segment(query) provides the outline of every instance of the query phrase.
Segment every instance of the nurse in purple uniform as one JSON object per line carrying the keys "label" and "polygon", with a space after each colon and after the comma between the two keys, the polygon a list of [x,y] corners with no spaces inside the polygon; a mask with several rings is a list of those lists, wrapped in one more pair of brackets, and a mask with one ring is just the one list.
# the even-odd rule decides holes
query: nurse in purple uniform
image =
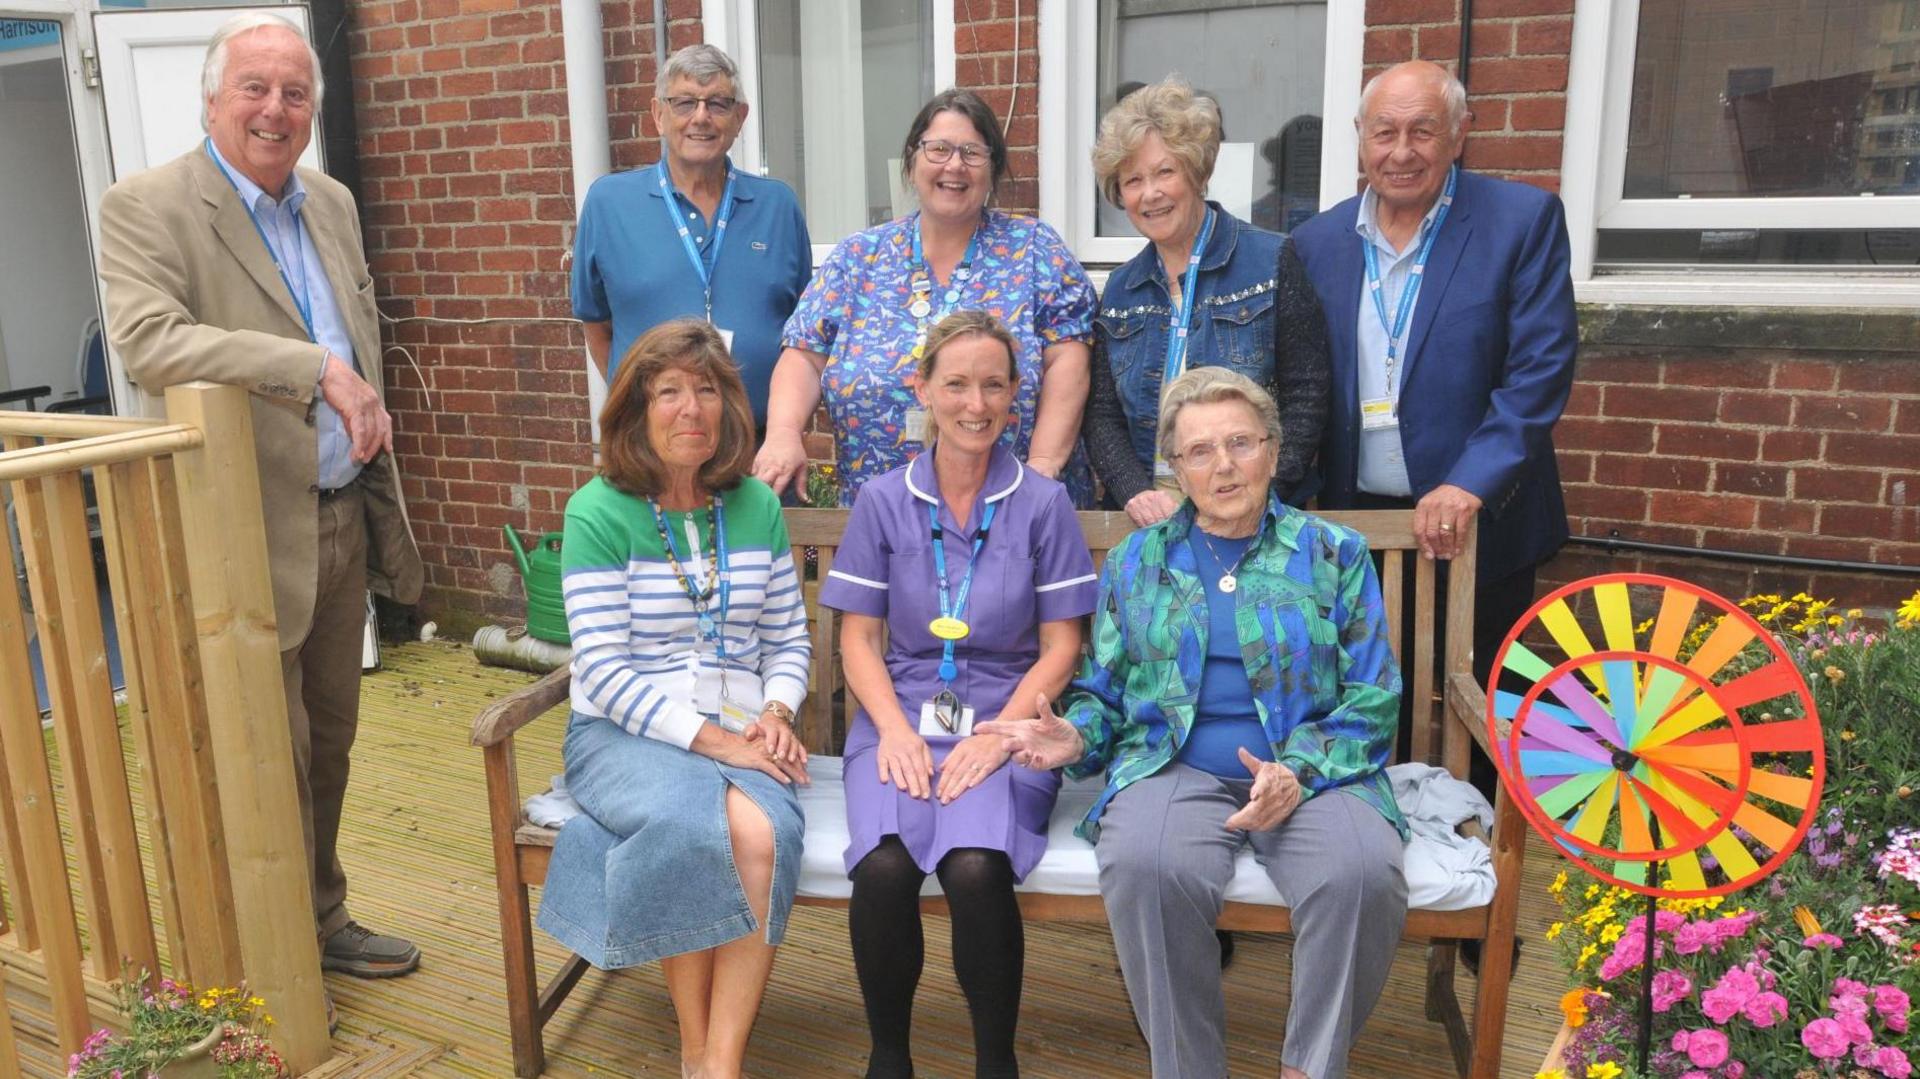
{"label": "nurse in purple uniform", "polygon": [[1024,962],[1023,926],[1012,888],[1041,859],[1059,776],[1011,762],[1001,737],[971,734],[975,722],[1033,717],[1038,695],[1057,696],[1081,657],[1082,617],[1093,610],[1097,579],[1066,488],[1025,467],[999,441],[1017,391],[1016,341],[992,315],[968,310],[943,319],[928,336],[915,387],[935,439],[927,453],[864,485],[819,601],[844,613],[841,660],[860,707],[847,737],[844,770],[850,842],[845,858],[853,885],[849,934],[873,1039],[868,1079],[912,1076],[908,1029],[924,955],[918,896],[927,873],[937,874],[952,911],[954,967],[973,1019],[977,1076],[1018,1076],[1014,1042]]}

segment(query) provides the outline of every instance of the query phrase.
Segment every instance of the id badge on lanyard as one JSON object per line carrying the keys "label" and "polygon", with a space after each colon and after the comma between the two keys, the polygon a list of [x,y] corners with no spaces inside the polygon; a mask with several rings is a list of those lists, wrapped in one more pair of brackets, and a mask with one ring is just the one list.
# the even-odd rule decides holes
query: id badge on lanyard
{"label": "id badge on lanyard", "polygon": [[702,285],[705,320],[718,330],[728,351],[733,351],[734,331],[717,325],[714,321],[712,279],[736,205],[734,194],[737,174],[729,164],[728,177],[715,216],[709,257],[703,258],[680,214],[679,203],[664,161],[656,167],[656,175],[666,210],[698,279]]}
{"label": "id badge on lanyard", "polygon": [[1361,236],[1367,287],[1382,330],[1387,338],[1384,376],[1385,394],[1360,401],[1360,418],[1363,432],[1383,431],[1397,429],[1399,387],[1395,379],[1410,321],[1424,278],[1424,271],[1441,228],[1450,210],[1457,184],[1459,170],[1457,164],[1450,168],[1447,181],[1431,223],[1427,225],[1412,263],[1408,280],[1402,288],[1394,315],[1389,319],[1377,248],[1370,238]]}
{"label": "id badge on lanyard", "polygon": [[[1170,310],[1167,348],[1163,366],[1162,393],[1178,377],[1185,372],[1188,342],[1195,302],[1199,265],[1216,224],[1216,212],[1209,207],[1188,259],[1180,305]],[[1177,482],[1171,465],[1155,447],[1153,470],[1156,487],[1165,490],[1171,488],[1177,492]]]}

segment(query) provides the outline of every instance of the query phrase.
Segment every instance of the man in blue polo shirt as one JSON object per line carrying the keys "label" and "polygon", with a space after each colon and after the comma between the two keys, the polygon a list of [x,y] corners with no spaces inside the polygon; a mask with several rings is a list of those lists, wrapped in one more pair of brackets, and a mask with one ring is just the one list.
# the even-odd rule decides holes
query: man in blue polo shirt
{"label": "man in blue polo shirt", "polygon": [[812,249],[805,221],[791,188],[778,180],[750,175],[731,166],[727,155],[747,116],[748,104],[737,97],[738,66],[719,48],[699,43],[672,54],[659,77],[651,111],[665,150],[660,164],[599,179],[588,191],[576,237],[572,282],[574,315],[585,323],[589,353],[610,382],[630,345],[652,326],[679,316],[705,317],[720,330],[740,368],[758,424],[765,425],[769,376],[779,354],[781,330],[809,279]]}

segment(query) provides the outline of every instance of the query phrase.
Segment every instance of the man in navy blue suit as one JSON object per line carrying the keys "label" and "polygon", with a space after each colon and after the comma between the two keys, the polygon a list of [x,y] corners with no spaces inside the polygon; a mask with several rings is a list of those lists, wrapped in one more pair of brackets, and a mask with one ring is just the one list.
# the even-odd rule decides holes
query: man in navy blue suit
{"label": "man in navy blue suit", "polygon": [[1566,403],[1574,372],[1577,331],[1564,213],[1558,197],[1530,186],[1467,173],[1458,166],[1470,122],[1464,87],[1437,64],[1414,60],[1377,75],[1363,90],[1357,128],[1367,190],[1306,222],[1292,235],[1328,318],[1334,377],[1331,414],[1321,452],[1320,506],[1327,509],[1414,508],[1414,533],[1426,558],[1451,560],[1476,517],[1479,527],[1474,645],[1474,671],[1483,685],[1500,640],[1533,601],[1535,570],[1569,535],[1550,432]]}

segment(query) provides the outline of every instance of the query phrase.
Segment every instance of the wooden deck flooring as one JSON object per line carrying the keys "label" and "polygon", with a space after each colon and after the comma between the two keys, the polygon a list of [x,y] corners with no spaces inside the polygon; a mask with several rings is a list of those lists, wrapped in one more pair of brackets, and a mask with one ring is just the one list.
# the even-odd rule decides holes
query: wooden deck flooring
{"label": "wooden deck flooring", "polygon": [[[486,702],[532,677],[478,666],[464,647],[420,643],[385,651],[386,668],[367,678],[342,843],[355,917],[372,927],[409,936],[426,955],[416,975],[382,982],[327,976],[342,1019],[335,1058],[321,1076],[511,1076],[511,1067],[480,753],[466,744],[469,721]],[[1146,1051],[1131,1019],[1106,929],[1036,924],[1028,928],[1028,957],[1019,1046],[1024,1073],[1043,1079],[1148,1075]],[[842,911],[798,907],[778,959],[750,1052],[748,1074],[763,1078],[860,1075],[867,1043]],[[675,1027],[657,966],[611,974],[591,971],[548,1027],[549,1076],[679,1075]],[[1385,995],[1354,1052],[1350,1074],[1358,1079],[1438,1079],[1452,1075],[1441,1028],[1423,1018],[1423,946],[1403,944]],[[1556,1002],[1563,985],[1541,936],[1552,909],[1543,887],[1558,865],[1549,850],[1532,847],[1519,921],[1526,946],[1509,1013],[1503,1075],[1530,1078],[1559,1025]],[[1289,949],[1277,938],[1243,934],[1227,979],[1233,1076],[1274,1076],[1288,1001]],[[950,970],[947,924],[931,918],[927,926],[928,963],[915,1016],[916,1065],[925,1079],[955,1079],[972,1074],[972,1051],[965,1007]],[[17,979],[8,992],[25,1075],[59,1075],[48,1022]],[[559,714],[530,728],[518,742],[522,782],[530,794],[559,766]],[[544,978],[564,957],[554,942],[536,933]],[[1472,978],[1462,972],[1459,992],[1471,1001]]]}

